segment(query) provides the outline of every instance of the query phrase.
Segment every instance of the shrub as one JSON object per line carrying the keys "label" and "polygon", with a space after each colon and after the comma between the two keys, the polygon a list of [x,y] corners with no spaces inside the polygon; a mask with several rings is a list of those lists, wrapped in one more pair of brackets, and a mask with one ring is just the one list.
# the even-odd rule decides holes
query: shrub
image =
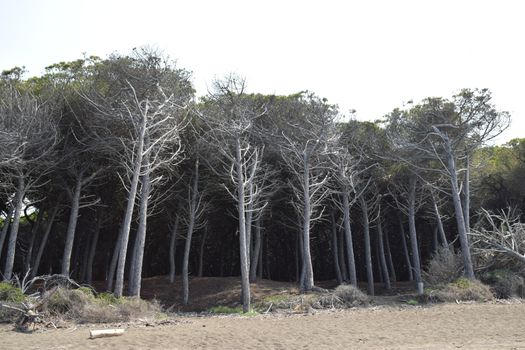
{"label": "shrub", "polygon": [[485,283],[491,286],[491,288],[496,297],[501,298],[520,297],[520,298],[524,297],[525,287],[525,282],[524,278],[517,273],[511,270],[505,269],[497,269],[485,273],[481,276],[481,280]]}
{"label": "shrub", "polygon": [[21,289],[7,282],[0,282],[0,300],[8,302],[16,303],[20,303],[25,301],[26,300],[26,296],[24,294]]}
{"label": "shrub", "polygon": [[444,247],[440,247],[428,262],[422,274],[424,280],[428,285],[433,286],[449,283],[459,278],[463,273],[463,264],[461,252],[456,252]]}
{"label": "shrub", "polygon": [[344,284],[337,287],[334,292],[334,295],[341,299],[342,302],[348,306],[365,305],[369,303],[369,297],[360,290],[352,285],[344,285]]}
{"label": "shrub", "polygon": [[492,300],[494,297],[489,286],[485,285],[477,280],[471,280],[463,277],[446,284],[438,285],[425,291],[426,300],[437,302],[471,301],[485,301]]}
{"label": "shrub", "polygon": [[253,316],[258,314],[258,312],[252,309],[249,311],[245,313],[243,311],[241,306],[235,307],[223,306],[219,305],[221,306],[216,306],[209,309],[210,314],[211,313],[218,314],[236,314],[246,316]]}

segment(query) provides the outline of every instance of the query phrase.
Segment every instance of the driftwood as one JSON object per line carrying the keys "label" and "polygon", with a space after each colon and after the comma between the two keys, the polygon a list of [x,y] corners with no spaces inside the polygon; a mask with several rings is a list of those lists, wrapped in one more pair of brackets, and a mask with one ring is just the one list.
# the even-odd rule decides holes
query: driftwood
{"label": "driftwood", "polygon": [[90,339],[100,338],[104,337],[119,336],[124,334],[125,329],[107,329],[105,330],[91,330],[90,333]]}

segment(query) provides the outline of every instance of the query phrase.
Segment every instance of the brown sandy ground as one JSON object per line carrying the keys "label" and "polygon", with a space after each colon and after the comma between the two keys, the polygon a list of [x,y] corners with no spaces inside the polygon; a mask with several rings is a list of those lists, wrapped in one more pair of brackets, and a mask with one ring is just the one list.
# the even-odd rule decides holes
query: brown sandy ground
{"label": "brown sandy ground", "polygon": [[10,326],[0,325],[0,349],[211,349],[441,349],[525,349],[525,335],[523,327],[525,323],[525,303],[489,303],[484,304],[442,304],[430,306],[417,306],[401,307],[385,306],[337,311],[324,311],[311,314],[286,316],[282,315],[261,315],[253,317],[228,316],[220,317],[183,317],[175,324],[163,326],[129,328],[123,336],[88,340],[89,329],[99,329],[105,326],[79,326],[68,329],[47,330],[30,334],[14,332]]}

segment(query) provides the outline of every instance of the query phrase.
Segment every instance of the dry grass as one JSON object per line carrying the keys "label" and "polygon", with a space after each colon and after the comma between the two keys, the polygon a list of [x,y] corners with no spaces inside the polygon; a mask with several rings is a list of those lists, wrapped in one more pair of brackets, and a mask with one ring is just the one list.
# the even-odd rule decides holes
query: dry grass
{"label": "dry grass", "polygon": [[425,291],[425,297],[428,301],[439,302],[475,301],[482,302],[494,299],[494,297],[489,286],[486,285],[477,280],[472,280],[464,278],[460,278],[452,282],[445,284],[436,286]]}
{"label": "dry grass", "polygon": [[449,283],[461,277],[463,273],[463,264],[461,252],[455,252],[443,247],[440,247],[428,262],[422,274],[426,284],[433,286]]}
{"label": "dry grass", "polygon": [[497,269],[485,273],[481,276],[481,280],[485,283],[491,286],[491,289],[497,298],[508,299],[506,298],[516,297],[523,298],[525,295],[525,280],[521,275],[511,270],[505,269]]}

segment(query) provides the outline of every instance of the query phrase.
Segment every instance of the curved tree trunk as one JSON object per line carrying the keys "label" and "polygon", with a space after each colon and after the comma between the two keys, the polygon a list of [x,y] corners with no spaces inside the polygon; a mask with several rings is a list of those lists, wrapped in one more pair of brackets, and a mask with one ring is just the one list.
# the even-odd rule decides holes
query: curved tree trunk
{"label": "curved tree trunk", "polygon": [[357,279],[355,261],[353,245],[353,241],[350,222],[350,209],[348,193],[345,189],[342,194],[343,208],[343,213],[344,227],[347,257],[348,261],[348,266],[350,281],[352,285],[357,287]]}
{"label": "curved tree trunk", "polygon": [[175,219],[174,225],[173,225],[170,239],[169,258],[170,268],[169,277],[170,283],[174,283],[175,279],[176,269],[175,261],[176,255],[176,243],[178,232],[179,218],[178,214]]}
{"label": "curved tree trunk", "polygon": [[405,258],[408,270],[408,273],[409,281],[413,281],[414,280],[412,264],[411,259],[406,240],[406,235],[404,226],[401,217],[399,216],[398,218],[399,222],[399,226],[402,245]]}
{"label": "curved tree trunk", "polygon": [[62,269],[61,274],[69,277],[70,271],[71,257],[75,236],[76,226],[78,221],[78,217],[80,204],[80,199],[82,183],[82,176],[79,176],[76,182],[74,191],[71,196],[71,209],[70,213],[68,226],[66,234],[66,241],[65,243],[62,261]]}
{"label": "curved tree trunk", "polygon": [[15,206],[13,222],[10,232],[7,249],[5,269],[4,270],[4,280],[8,281],[12,278],[15,255],[16,249],[16,245],[23,203],[25,195],[25,179],[23,175],[17,175],[17,188],[14,206]]}
{"label": "curved tree trunk", "polygon": [[189,258],[192,238],[195,222],[197,212],[198,190],[199,168],[198,159],[195,164],[195,169],[193,181],[189,206],[189,219],[186,237],[185,246],[182,265],[182,301],[184,305],[187,305],[189,301]]}
{"label": "curved tree trunk", "polygon": [[4,243],[8,233],[8,230],[10,226],[13,215],[14,209],[16,209],[12,206],[11,206],[4,221],[1,232],[0,233],[0,257],[1,259],[1,254],[3,249]]}
{"label": "curved tree trunk", "polygon": [[410,187],[408,196],[409,204],[409,211],[408,215],[409,225],[409,231],[412,253],[412,263],[416,284],[416,288],[419,295],[423,294],[423,284],[421,276],[421,268],[419,254],[418,242],[415,221],[415,211],[416,189],[417,181],[414,175],[411,175],[409,182],[409,187]]}
{"label": "curved tree trunk", "polygon": [[370,231],[368,213],[368,209],[366,201],[362,195],[359,199],[361,207],[363,224],[363,231],[365,243],[365,262],[367,278],[367,293],[370,295],[374,295],[374,279],[372,265],[371,247],[370,238]]}
{"label": "curved tree trunk", "polygon": [[43,256],[44,250],[48,241],[50,233],[52,229],[54,221],[58,212],[58,207],[54,207],[50,216],[49,219],[47,226],[41,241],[40,244],[35,260],[33,268],[31,272],[31,278],[34,278],[38,273],[39,268],[42,256]]}

